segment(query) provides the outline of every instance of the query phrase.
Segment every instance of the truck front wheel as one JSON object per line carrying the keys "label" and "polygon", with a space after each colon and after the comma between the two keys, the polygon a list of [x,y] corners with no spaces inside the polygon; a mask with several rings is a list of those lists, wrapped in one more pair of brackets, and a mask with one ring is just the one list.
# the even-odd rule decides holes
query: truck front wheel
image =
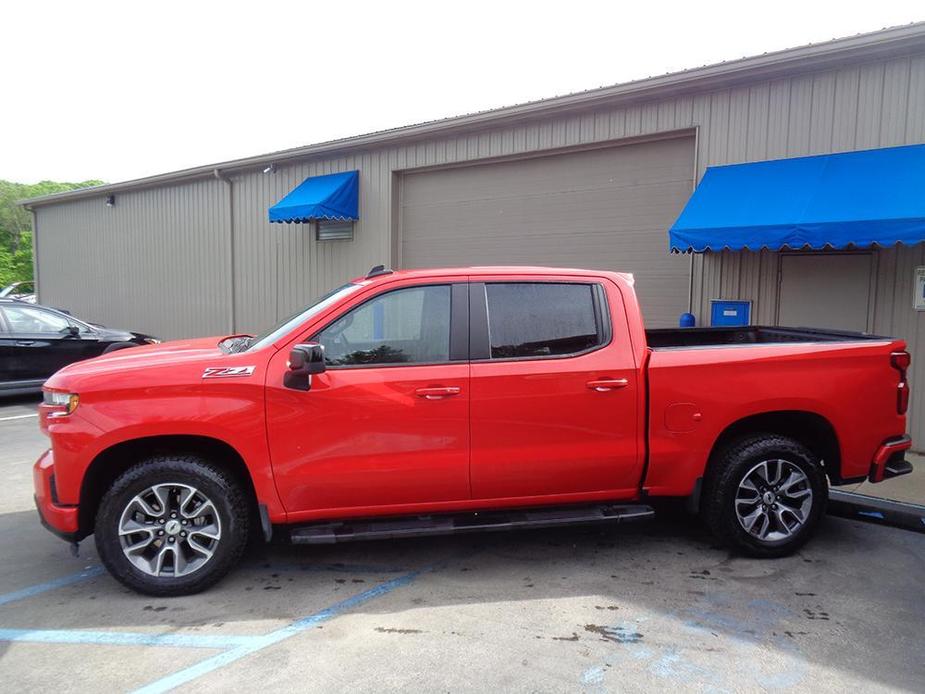
{"label": "truck front wheel", "polygon": [[780,557],[792,553],[809,539],[823,514],[827,501],[827,482],[818,458],[807,448],[796,440],[778,435],[764,434],[746,437],[725,448],[713,462],[705,479],[704,494],[701,505],[706,522],[715,535],[734,548],[750,556],[763,557]]}
{"label": "truck front wheel", "polygon": [[248,537],[248,506],[239,484],[221,468],[198,456],[177,455],[152,457],[130,468],[117,479],[101,500],[95,523],[95,541],[100,558],[110,573],[123,584],[141,593],[159,596],[175,596],[196,593],[216,583],[237,563],[244,551]]}

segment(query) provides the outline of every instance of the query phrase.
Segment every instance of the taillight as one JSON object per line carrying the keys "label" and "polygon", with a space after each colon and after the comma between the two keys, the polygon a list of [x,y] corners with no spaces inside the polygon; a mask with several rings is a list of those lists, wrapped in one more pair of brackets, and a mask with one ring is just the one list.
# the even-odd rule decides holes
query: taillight
{"label": "taillight", "polygon": [[900,370],[905,378],[905,372],[911,364],[911,356],[909,352],[905,351],[891,353],[891,365],[898,370]]}
{"label": "taillight", "polygon": [[902,415],[906,413],[908,409],[910,394],[910,389],[907,380],[907,370],[911,363],[911,356],[908,351],[891,352],[891,366],[898,371],[900,376],[897,388],[897,410],[898,414]]}

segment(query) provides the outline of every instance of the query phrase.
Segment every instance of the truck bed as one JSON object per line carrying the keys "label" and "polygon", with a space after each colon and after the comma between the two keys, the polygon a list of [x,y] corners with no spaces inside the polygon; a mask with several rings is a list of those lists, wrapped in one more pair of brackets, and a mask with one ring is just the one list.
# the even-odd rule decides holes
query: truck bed
{"label": "truck bed", "polygon": [[879,340],[890,339],[865,333],[807,328],[798,328],[763,326],[747,326],[741,327],[670,328],[666,329],[646,329],[647,346],[654,349],[719,346],[724,345],[738,345],[790,343],[807,343]]}

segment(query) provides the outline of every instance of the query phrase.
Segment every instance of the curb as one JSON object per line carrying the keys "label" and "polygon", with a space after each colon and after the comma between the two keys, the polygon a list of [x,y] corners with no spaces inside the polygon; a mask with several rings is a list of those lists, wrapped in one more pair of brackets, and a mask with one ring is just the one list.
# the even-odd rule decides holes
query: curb
{"label": "curb", "polygon": [[854,493],[830,489],[827,513],[831,515],[925,533],[925,506],[895,501]]}

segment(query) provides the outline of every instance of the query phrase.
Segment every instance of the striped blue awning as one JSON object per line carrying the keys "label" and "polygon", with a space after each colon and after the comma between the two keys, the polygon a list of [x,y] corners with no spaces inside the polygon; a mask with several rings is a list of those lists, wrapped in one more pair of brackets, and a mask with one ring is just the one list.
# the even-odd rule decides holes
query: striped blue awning
{"label": "striped blue awning", "polygon": [[724,166],[710,167],[670,231],[670,249],[674,252],[736,250],[822,249],[867,248],[873,246],[911,245],[925,241],[925,145],[906,146]]}

